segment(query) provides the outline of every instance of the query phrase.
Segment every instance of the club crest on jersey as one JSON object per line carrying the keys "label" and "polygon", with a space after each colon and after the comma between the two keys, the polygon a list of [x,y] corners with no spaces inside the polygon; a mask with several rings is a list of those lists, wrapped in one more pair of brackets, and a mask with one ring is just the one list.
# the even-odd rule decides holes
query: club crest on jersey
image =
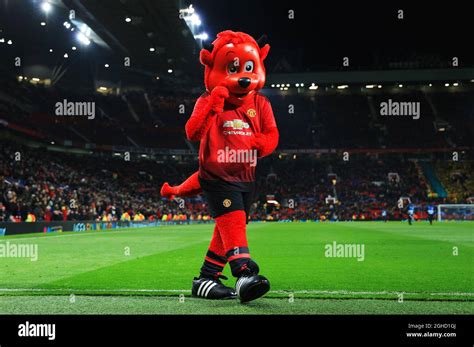
{"label": "club crest on jersey", "polygon": [[251,108],[252,109],[248,109],[247,111],[247,115],[251,118],[254,118],[255,117],[257,113],[256,114],[256,110]]}
{"label": "club crest on jersey", "polygon": [[227,208],[228,208],[230,207],[232,203],[230,199],[225,199],[223,202],[223,206]]}

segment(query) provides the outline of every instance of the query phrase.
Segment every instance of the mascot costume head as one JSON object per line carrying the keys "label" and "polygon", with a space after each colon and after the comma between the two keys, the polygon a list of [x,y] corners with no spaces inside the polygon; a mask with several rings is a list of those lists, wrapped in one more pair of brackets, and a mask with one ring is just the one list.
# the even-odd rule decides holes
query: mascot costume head
{"label": "mascot costume head", "polygon": [[211,50],[206,49],[202,49],[200,53],[200,61],[205,67],[205,87],[209,93],[217,86],[225,86],[229,91],[228,102],[237,106],[241,105],[245,102],[246,98],[250,97],[256,92],[263,88],[266,78],[266,72],[263,62],[269,53],[270,47],[267,43],[261,48],[256,40],[249,35],[241,32],[235,32],[228,30],[218,34]]}

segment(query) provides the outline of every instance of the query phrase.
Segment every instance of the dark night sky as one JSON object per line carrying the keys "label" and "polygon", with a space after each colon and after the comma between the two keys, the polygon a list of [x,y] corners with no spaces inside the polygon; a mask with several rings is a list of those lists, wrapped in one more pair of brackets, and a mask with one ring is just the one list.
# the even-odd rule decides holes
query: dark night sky
{"label": "dark night sky", "polygon": [[[258,37],[264,33],[268,35],[272,50],[269,63],[271,65],[285,55],[297,70],[304,71],[327,69],[339,65],[342,56],[350,56],[354,68],[375,68],[375,64],[390,61],[404,61],[420,56],[437,56],[443,60],[448,60],[453,56],[459,56],[463,66],[474,66],[474,54],[470,46],[468,33],[472,31],[472,19],[468,19],[471,10],[457,6],[441,5],[433,1],[423,5],[421,1],[416,1],[417,5],[407,5],[396,2],[381,1],[375,6],[365,6],[360,4],[346,5],[339,1],[329,5],[319,1],[250,1],[246,0],[232,1],[198,0],[192,2],[202,18],[204,27],[212,39],[218,31],[228,29],[244,31]],[[403,9],[405,18],[402,22],[396,18],[398,9]],[[289,20],[287,14],[290,9],[295,10],[295,20]]]}

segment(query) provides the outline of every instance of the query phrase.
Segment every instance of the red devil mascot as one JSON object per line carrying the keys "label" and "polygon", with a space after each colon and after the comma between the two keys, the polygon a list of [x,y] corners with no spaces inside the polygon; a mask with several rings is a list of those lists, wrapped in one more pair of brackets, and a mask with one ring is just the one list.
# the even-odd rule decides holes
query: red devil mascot
{"label": "red devil mascot", "polygon": [[[216,222],[212,239],[198,278],[193,279],[192,296],[210,299],[231,299],[239,297],[242,303],[253,300],[264,295],[270,288],[269,281],[259,273],[259,266],[251,259],[246,236],[246,226],[255,188],[255,179],[256,159],[271,154],[277,146],[279,135],[270,102],[259,92],[265,84],[266,75],[263,63],[270,49],[268,43],[262,47],[249,35],[241,32],[225,31],[218,34],[216,39],[212,44],[212,50],[202,49],[200,53],[200,61],[205,67],[204,79],[206,91],[197,101],[194,110],[185,127],[187,138],[191,141],[200,141],[199,158],[199,170],[178,186],[171,186],[166,182],[161,189],[161,195],[171,198],[175,195],[183,196],[191,196],[202,192],[208,204],[209,211]],[[228,287],[221,283],[223,269],[228,262],[232,273],[237,279],[235,289]]]}

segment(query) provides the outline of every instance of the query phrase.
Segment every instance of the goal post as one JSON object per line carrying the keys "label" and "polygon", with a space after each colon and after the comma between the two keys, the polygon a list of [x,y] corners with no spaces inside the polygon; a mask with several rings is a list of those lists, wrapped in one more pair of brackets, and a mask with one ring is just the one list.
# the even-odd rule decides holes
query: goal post
{"label": "goal post", "polygon": [[449,220],[461,220],[474,221],[474,204],[441,204],[437,206],[438,221]]}

